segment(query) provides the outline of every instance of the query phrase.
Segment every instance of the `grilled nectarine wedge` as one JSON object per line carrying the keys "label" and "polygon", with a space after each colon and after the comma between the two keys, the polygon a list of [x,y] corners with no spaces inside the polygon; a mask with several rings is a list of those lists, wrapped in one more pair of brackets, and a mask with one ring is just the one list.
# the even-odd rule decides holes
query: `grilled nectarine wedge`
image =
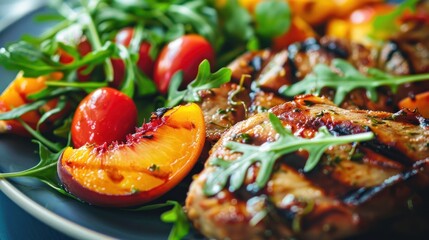
{"label": "grilled nectarine wedge", "polygon": [[160,110],[153,115],[150,122],[137,129],[135,133],[128,135],[126,142],[98,145],[87,144],[77,149],[66,148],[59,160],[58,167],[58,174],[66,190],[82,200],[94,205],[123,207],[139,205],[152,200],[162,195],[178,184],[190,171],[198,159],[203,147],[205,139],[205,130],[204,121],[201,109],[195,104],[189,104],[164,111]]}
{"label": "grilled nectarine wedge", "polygon": [[[8,112],[14,108],[18,107],[31,102],[28,98],[29,95],[36,93],[46,88],[45,82],[48,80],[58,80],[63,77],[62,73],[57,72],[51,74],[48,76],[42,76],[35,78],[30,78],[24,77],[22,73],[19,73],[15,79],[9,85],[0,95],[0,113]],[[35,110],[26,113],[21,116],[21,119],[33,128],[35,128],[41,116],[43,111],[48,111],[55,107],[57,103],[57,99],[53,99],[39,109],[39,111]],[[22,135],[28,135],[28,133],[22,125],[16,120],[0,120],[0,133],[10,133]]]}

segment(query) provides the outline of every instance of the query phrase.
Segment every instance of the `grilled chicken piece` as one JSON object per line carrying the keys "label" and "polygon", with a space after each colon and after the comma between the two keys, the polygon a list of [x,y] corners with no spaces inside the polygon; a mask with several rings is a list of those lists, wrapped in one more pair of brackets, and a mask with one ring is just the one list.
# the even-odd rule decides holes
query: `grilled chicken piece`
{"label": "grilled chicken piece", "polygon": [[225,131],[238,122],[247,118],[247,108],[250,104],[249,90],[236,84],[231,83],[227,83],[218,88],[202,91],[199,93],[202,100],[198,103],[203,111],[206,128],[206,139],[211,145],[215,143]]}
{"label": "grilled chicken piece", "polygon": [[234,83],[227,83],[218,88],[213,89],[200,92],[200,94],[202,101],[198,103],[203,111],[206,127],[206,138],[209,144],[207,145],[210,147],[216,143],[224,132],[238,122],[243,120],[256,113],[266,111],[272,107],[285,102],[286,100],[268,92],[250,92],[247,87],[240,86]]}
{"label": "grilled chicken piece", "polygon": [[232,71],[232,81],[238,83],[239,83],[243,75],[250,75],[252,78],[246,78],[244,84],[245,87],[250,88],[252,80],[258,75],[268,62],[269,59],[271,59],[273,52],[269,50],[261,50],[259,51],[247,52],[242,55],[229,64],[228,66]]}
{"label": "grilled chicken piece", "polygon": [[278,116],[284,126],[290,127],[294,134],[306,138],[312,138],[321,126],[326,126],[333,135],[348,135],[371,131],[376,135],[373,140],[357,144],[344,144],[330,147],[324,154],[316,168],[309,172],[302,172],[306,161],[305,152],[299,152],[281,157],[277,161],[270,179],[265,188],[255,191],[252,185],[258,175],[259,165],[253,165],[248,170],[244,186],[234,192],[224,189],[213,196],[208,196],[203,193],[204,184],[208,176],[217,167],[210,165],[210,161],[217,157],[233,162],[241,153],[233,153],[224,146],[227,141],[240,141],[237,137],[245,133],[253,146],[276,140],[277,135],[268,119],[268,113],[259,113],[235,125],[226,132],[214,147],[203,171],[196,177],[191,185],[186,202],[187,215],[197,229],[208,238],[223,239],[287,239],[291,238],[306,239],[339,239],[363,232],[374,226],[383,219],[407,211],[407,203],[413,202],[415,207],[426,199],[429,188],[429,129],[427,120],[410,112],[404,111],[395,114],[383,112],[356,110],[347,110],[334,106],[329,100],[311,96],[303,96],[269,110]]}
{"label": "grilled chicken piece", "polygon": [[[319,40],[311,38],[303,42],[294,44],[279,52],[272,52],[268,50],[246,53],[229,65],[233,72],[233,81],[238,83],[243,74],[248,74],[253,82],[247,79],[246,86],[252,86],[252,90],[259,89],[263,91],[278,93],[279,88],[284,85],[290,85],[301,80],[309,74],[317,64],[325,64],[330,65],[334,58],[339,58],[347,60],[361,72],[366,73],[368,68],[377,68],[393,75],[404,75],[429,72],[429,46],[425,38],[429,32],[429,25],[424,28],[410,32],[405,32],[379,48],[369,48],[362,45],[328,37],[324,37]],[[351,92],[340,106],[347,109],[360,109],[390,111],[397,111],[397,101],[429,89],[429,81],[404,85],[400,87],[398,93],[394,94],[387,88],[379,88],[379,99],[373,103],[367,96],[365,90],[357,89]],[[325,89],[322,95],[331,99],[334,92],[330,89]]]}

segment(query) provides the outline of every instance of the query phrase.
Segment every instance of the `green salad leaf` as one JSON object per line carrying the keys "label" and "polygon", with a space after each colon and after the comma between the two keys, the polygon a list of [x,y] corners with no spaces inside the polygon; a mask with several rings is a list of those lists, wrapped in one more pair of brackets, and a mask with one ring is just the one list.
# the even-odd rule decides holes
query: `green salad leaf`
{"label": "green salad leaf", "polygon": [[11,110],[6,112],[1,112],[0,115],[0,120],[5,120],[16,119],[20,117],[24,114],[30,111],[37,110],[41,107],[47,103],[47,100],[42,100],[34,102],[28,104],[22,105]]}
{"label": "green salad leaf", "polygon": [[164,203],[147,205],[137,208],[127,210],[134,211],[149,211],[172,206],[172,208],[161,215],[161,220],[166,223],[173,223],[173,226],[168,238],[170,240],[178,240],[182,239],[188,235],[191,227],[187,217],[180,203],[176,201],[169,200]]}
{"label": "green salad leaf", "polygon": [[288,31],[291,24],[291,11],[286,1],[272,0],[267,1],[263,1],[256,5],[255,13],[256,29],[257,33],[264,37],[270,38],[278,36],[283,34]]}
{"label": "green salad leaf", "polygon": [[231,141],[226,143],[225,147],[236,153],[243,153],[238,158],[232,161],[219,158],[215,158],[210,161],[208,165],[215,166],[215,170],[209,174],[203,190],[206,195],[212,196],[219,192],[229,184],[228,190],[233,192],[237,190],[243,185],[248,169],[256,163],[260,163],[260,169],[254,185],[256,189],[262,189],[268,182],[276,162],[281,157],[287,154],[303,149],[307,151],[309,155],[303,170],[308,172],[315,168],[324,152],[330,146],[355,142],[366,141],[371,139],[375,136],[372,132],[343,136],[334,136],[330,134],[326,127],[321,127],[313,138],[309,139],[298,137],[293,134],[290,129],[283,127],[282,123],[273,113],[269,113],[269,119],[274,129],[279,135],[276,141],[266,143],[260,146],[255,146]]}
{"label": "green salad leaf", "polygon": [[377,88],[383,86],[387,86],[395,93],[400,85],[407,83],[422,81],[425,81],[429,79],[429,74],[421,74],[402,76],[393,76],[371,67],[367,72],[367,75],[362,74],[353,66],[345,60],[341,59],[334,59],[332,62],[332,68],[325,64],[319,64],[315,66],[312,73],[308,75],[302,80],[289,86],[284,86],[279,89],[279,93],[285,96],[292,97],[304,93],[320,94],[322,89],[327,87],[336,90],[334,99],[334,103],[338,105],[342,103],[348,93],[355,89],[366,89],[366,94],[371,101],[377,101],[378,97]]}
{"label": "green salad leaf", "polygon": [[203,90],[207,90],[220,87],[221,85],[230,81],[232,73],[230,69],[226,68],[220,68],[216,73],[211,73],[210,68],[210,64],[207,59],[200,63],[198,70],[198,73],[195,80],[190,83],[185,90],[178,90],[182,81],[182,73],[180,72],[176,73],[173,77],[169,88],[168,97],[166,105],[168,107],[172,107],[178,104],[183,101],[190,102],[197,102],[201,100],[201,98],[198,93]]}
{"label": "green salad leaf", "polygon": [[384,39],[385,36],[389,36],[393,33],[398,31],[399,27],[397,23],[399,18],[403,15],[405,11],[410,10],[414,12],[419,0],[406,0],[396,6],[394,10],[389,13],[382,15],[376,16],[373,22],[371,36],[378,38]]}
{"label": "green salad leaf", "polygon": [[173,223],[173,227],[169,235],[168,239],[171,240],[178,240],[182,239],[187,235],[188,235],[190,228],[190,224],[182,206],[177,202],[173,201],[167,201],[173,205],[172,209],[168,211],[163,213],[161,216],[162,221],[163,221],[167,223]]}
{"label": "green salad leaf", "polygon": [[95,50],[89,53],[80,59],[68,64],[62,64],[59,62],[54,60],[50,53],[45,52],[36,46],[24,41],[20,41],[10,45],[6,48],[0,48],[0,62],[6,69],[23,71],[25,77],[37,77],[51,73],[61,71],[70,71],[86,65],[96,65],[105,61],[108,57],[112,55],[114,51],[114,47],[112,43],[108,42],[98,50]]}
{"label": "green salad leaf", "polygon": [[36,178],[43,182],[55,190],[62,194],[75,199],[77,198],[68,193],[63,189],[59,183],[57,176],[57,162],[62,152],[61,150],[57,152],[52,152],[47,148],[39,141],[35,141],[39,146],[39,155],[40,159],[39,163],[35,166],[26,170],[21,171],[17,172],[4,173],[0,173],[0,178],[23,177],[29,177]]}

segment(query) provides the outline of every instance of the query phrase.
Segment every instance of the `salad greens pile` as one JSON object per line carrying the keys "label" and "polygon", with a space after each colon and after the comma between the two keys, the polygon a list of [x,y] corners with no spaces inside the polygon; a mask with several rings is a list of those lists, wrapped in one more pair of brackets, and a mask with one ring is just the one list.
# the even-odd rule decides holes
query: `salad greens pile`
{"label": "salad greens pile", "polygon": [[[119,89],[135,100],[139,107],[143,106],[140,122],[158,107],[176,105],[182,101],[199,101],[198,91],[217,87],[230,80],[230,70],[216,68],[217,73],[211,74],[209,65],[203,62],[196,80],[184,90],[177,90],[182,80],[180,72],[174,77],[167,97],[158,94],[152,80],[136,67],[140,43],[144,41],[151,43],[150,56],[155,60],[162,46],[185,34],[194,33],[205,37],[215,49],[217,66],[223,66],[229,61],[248,49],[268,46],[269,39],[287,31],[290,25],[290,8],[284,1],[269,0],[259,4],[254,17],[239,5],[238,1],[227,1],[225,6],[216,8],[215,1],[207,0],[122,1],[116,0],[71,0],[69,1],[53,1],[58,12],[37,17],[39,21],[56,21],[55,25],[46,32],[37,37],[25,35],[21,40],[0,49],[0,63],[8,69],[21,71],[24,77],[48,76],[52,73],[60,72],[64,74],[62,81],[50,80],[46,82],[47,88],[42,91],[28,96],[32,102],[0,115],[0,120],[17,119],[27,112],[37,109],[49,100],[55,98],[61,99],[61,103],[48,113],[45,113],[38,125],[64,108],[65,102],[71,104],[73,109],[86,94],[98,88],[110,85],[114,78],[112,63],[111,59],[123,59],[125,66],[125,78]],[[113,42],[115,35],[124,27],[132,27],[134,31],[129,47]],[[71,119],[64,118],[56,123],[55,137],[63,137]],[[83,56],[79,52],[78,45],[82,38],[87,38],[92,48],[90,52]],[[40,134],[36,130],[33,135],[51,149],[58,151],[59,147]],[[83,67],[86,74],[95,71],[90,81],[77,81],[77,74]],[[74,60],[68,64],[60,61],[60,52],[65,52]]]}

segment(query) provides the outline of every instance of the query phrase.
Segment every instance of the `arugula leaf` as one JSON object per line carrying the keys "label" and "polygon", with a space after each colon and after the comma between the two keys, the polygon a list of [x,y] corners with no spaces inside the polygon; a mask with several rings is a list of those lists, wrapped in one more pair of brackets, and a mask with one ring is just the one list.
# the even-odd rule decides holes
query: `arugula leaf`
{"label": "arugula leaf", "polygon": [[136,62],[132,59],[128,50],[124,46],[120,45],[116,45],[119,51],[120,57],[124,60],[125,68],[125,78],[123,83],[121,87],[121,91],[127,95],[132,98],[134,95],[135,86],[134,83],[136,83],[138,87],[138,91],[140,96],[150,95],[156,93],[156,88],[154,83],[139,70],[137,68]]}
{"label": "arugula leaf", "polygon": [[127,209],[133,211],[147,211],[154,210],[170,206],[174,207],[165,212],[161,216],[161,221],[168,223],[173,223],[173,227],[169,235],[168,240],[179,240],[184,238],[189,232],[190,228],[190,224],[186,215],[183,210],[181,204],[176,201],[169,200],[164,203],[147,205],[138,208],[132,209]]}
{"label": "arugula leaf", "polygon": [[113,45],[111,42],[107,42],[103,47],[98,50],[95,50],[89,53],[84,57],[69,64],[62,64],[52,59],[50,55],[30,43],[19,41],[19,42],[12,44],[6,48],[0,48],[0,63],[6,68],[12,70],[18,70],[23,71],[25,76],[36,77],[49,74],[53,72],[74,70],[85,65],[95,65],[104,61],[113,54]]}
{"label": "arugula leaf", "polygon": [[256,189],[262,189],[268,182],[274,167],[275,162],[282,156],[303,149],[307,151],[309,155],[303,170],[306,172],[311,171],[317,164],[326,149],[333,145],[344,144],[354,142],[366,141],[373,138],[374,134],[370,132],[345,136],[334,136],[330,134],[326,127],[321,127],[313,139],[307,139],[295,136],[290,129],[283,127],[282,123],[273,113],[269,113],[269,119],[274,129],[279,135],[278,139],[273,142],[266,143],[260,146],[255,146],[231,141],[226,143],[225,147],[235,153],[239,152],[243,154],[233,161],[216,158],[210,161],[209,164],[217,167],[214,171],[209,174],[203,190],[206,195],[214,195],[226,187],[229,179],[229,191],[235,191],[242,186],[249,167],[258,162],[260,163],[260,169],[255,184]]}
{"label": "arugula leaf", "polygon": [[264,1],[257,4],[255,9],[256,31],[257,33],[264,37],[270,38],[278,36],[283,34],[288,31],[291,24],[291,12],[289,6],[286,1],[272,0]]}
{"label": "arugula leaf", "polygon": [[[88,37],[94,50],[98,50],[102,49],[102,44],[100,36],[95,24],[93,15],[91,13],[96,9],[100,2],[96,2],[95,5],[93,1],[91,5],[90,0],[81,0],[81,3],[83,8],[82,15],[81,17],[86,20],[81,22],[81,23],[86,26],[86,27],[88,31]],[[106,79],[108,82],[112,82],[114,77],[113,70],[112,62],[109,58],[105,58],[103,66],[104,66],[104,71]]]}
{"label": "arugula leaf", "polygon": [[397,20],[402,16],[405,11],[410,10],[414,12],[419,0],[405,0],[400,4],[391,12],[387,14],[376,16],[373,22],[372,27],[372,31],[371,36],[379,39],[383,39],[387,36],[389,36],[393,33],[398,31],[399,27],[397,24]]}
{"label": "arugula leaf", "polygon": [[[216,25],[216,18],[210,17],[211,16],[216,15],[213,8],[208,7],[204,6],[207,4],[203,1],[191,1],[189,2],[180,4],[172,4],[168,10],[167,13],[176,24],[184,24],[182,25],[190,24],[198,34],[204,36],[208,41],[214,45],[216,41],[217,30]],[[205,16],[208,15],[209,17]]]}
{"label": "arugula leaf", "polygon": [[108,83],[106,82],[76,82],[56,81],[46,81],[45,84],[49,87],[70,87],[82,89],[88,93],[89,93],[95,90],[95,89],[108,86]]}
{"label": "arugula leaf", "polygon": [[39,146],[40,161],[37,165],[33,167],[23,171],[7,173],[0,173],[0,178],[19,177],[33,177],[45,179],[52,179],[56,174],[56,165],[59,157],[61,153],[53,153],[46,148],[41,142],[35,141]]}
{"label": "arugula leaf", "polygon": [[61,97],[60,97],[56,106],[56,107],[44,113],[43,114],[40,118],[38,122],[36,128],[38,132],[41,124],[42,124],[52,116],[62,111],[65,107],[67,103],[67,102],[64,96],[63,96]]}
{"label": "arugula leaf", "polygon": [[63,148],[60,143],[55,143],[51,141],[46,138],[39,132],[33,129],[25,122],[21,119],[19,118],[17,119],[20,123],[34,138],[42,143],[51,149],[58,152]]}
{"label": "arugula leaf", "polygon": [[63,121],[62,125],[55,129],[54,128],[53,134],[59,137],[61,137],[67,139],[68,139],[68,143],[65,145],[69,146],[70,144],[71,130],[70,132],[72,120],[72,116],[70,116]]}
{"label": "arugula leaf", "polygon": [[220,18],[224,20],[224,27],[226,34],[240,40],[247,40],[252,38],[255,34],[255,32],[251,25],[252,21],[252,18],[248,11],[240,5],[237,0],[231,0],[226,2],[226,4],[223,8],[219,9]]}
{"label": "arugula leaf", "polygon": [[47,148],[39,141],[33,141],[39,145],[39,155],[40,159],[39,163],[35,166],[26,170],[21,171],[17,172],[5,173],[0,173],[0,178],[25,177],[32,177],[38,179],[57,191],[62,194],[76,199],[77,198],[63,190],[57,178],[57,162],[62,152],[63,151],[55,152],[57,153],[52,152]]}
{"label": "arugula leaf", "polygon": [[7,49],[3,48],[0,49],[0,61],[2,65],[9,69],[20,70],[25,71],[23,72],[29,76],[38,76],[46,74],[54,71],[53,68],[60,66],[60,64],[52,60],[49,55],[45,54],[38,49],[34,46],[26,42],[21,41],[10,45]]}
{"label": "arugula leaf", "polygon": [[347,94],[353,90],[359,88],[366,89],[366,94],[371,101],[375,102],[378,98],[377,88],[381,86],[387,86],[395,93],[400,85],[407,83],[429,80],[429,74],[420,74],[404,76],[392,76],[377,69],[371,68],[367,71],[368,76],[366,76],[361,73],[349,63],[342,59],[334,59],[332,62],[332,67],[340,71],[340,72],[335,71],[326,64],[319,64],[315,66],[312,73],[308,75],[302,80],[289,86],[282,86],[279,90],[280,94],[290,97],[304,93],[311,93],[319,95],[323,88],[328,87],[336,90],[334,99],[334,103],[338,105],[342,103]]}
{"label": "arugula leaf", "polygon": [[162,221],[169,223],[173,223],[173,227],[169,235],[168,239],[171,240],[178,240],[182,239],[187,235],[188,235],[190,229],[190,225],[186,215],[183,210],[182,206],[177,202],[173,201],[167,201],[174,206],[173,207],[172,209],[168,211],[163,213],[161,216]]}
{"label": "arugula leaf", "polygon": [[178,104],[182,101],[193,102],[197,102],[201,100],[199,95],[199,91],[206,90],[213,88],[218,88],[223,84],[230,81],[232,73],[230,69],[226,68],[220,68],[217,72],[213,73],[210,72],[210,65],[208,60],[203,60],[199,66],[197,75],[195,80],[188,84],[187,89],[182,91],[178,90],[180,86],[182,79],[182,73],[180,72],[176,73],[172,78],[171,83],[169,88],[168,97],[166,105],[168,107],[172,107]]}
{"label": "arugula leaf", "polygon": [[42,100],[38,101],[22,105],[18,107],[14,108],[9,111],[1,113],[0,114],[0,120],[5,120],[16,119],[23,115],[24,114],[30,111],[37,110],[41,107],[47,103],[47,100]]}
{"label": "arugula leaf", "polygon": [[36,101],[34,100],[49,99],[54,98],[63,95],[70,94],[74,94],[82,91],[78,88],[62,87],[64,88],[51,87],[47,87],[40,91],[29,95],[26,97],[30,100]]}

